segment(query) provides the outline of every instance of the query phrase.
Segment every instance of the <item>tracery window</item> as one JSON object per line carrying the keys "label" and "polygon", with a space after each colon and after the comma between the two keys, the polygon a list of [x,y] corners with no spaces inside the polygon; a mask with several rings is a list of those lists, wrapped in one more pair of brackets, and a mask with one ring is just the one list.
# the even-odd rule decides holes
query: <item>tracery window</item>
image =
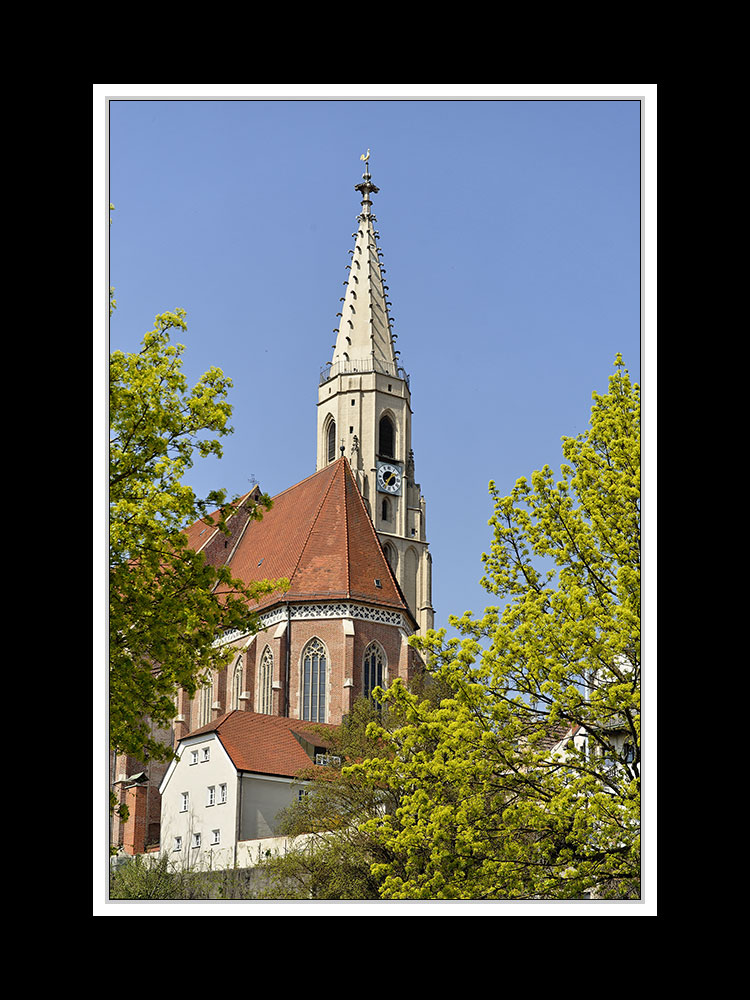
{"label": "tracery window", "polygon": [[384,681],[385,656],[382,648],[378,643],[373,641],[367,647],[364,655],[363,678],[363,695],[371,699],[373,688],[382,686]]}
{"label": "tracery window", "polygon": [[232,679],[232,688],[231,707],[238,710],[240,706],[240,696],[242,689],[242,658],[240,657],[236,663]]}
{"label": "tracery window", "polygon": [[258,691],[258,712],[262,714],[272,714],[272,688],[274,661],[273,654],[270,647],[266,644],[261,660],[259,672]]}
{"label": "tracery window", "polygon": [[211,721],[212,688],[212,684],[210,683],[200,689],[199,714],[199,725],[205,725]]}
{"label": "tracery window", "polygon": [[323,643],[317,637],[310,640],[303,651],[302,680],[302,719],[320,722],[326,722],[326,699],[328,670],[327,651]]}

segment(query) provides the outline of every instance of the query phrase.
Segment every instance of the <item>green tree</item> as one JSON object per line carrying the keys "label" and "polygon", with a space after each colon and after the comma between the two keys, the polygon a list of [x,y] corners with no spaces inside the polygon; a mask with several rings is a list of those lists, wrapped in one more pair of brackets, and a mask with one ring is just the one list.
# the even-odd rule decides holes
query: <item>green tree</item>
{"label": "green tree", "polygon": [[[233,578],[226,567],[214,566],[188,547],[183,529],[200,518],[226,532],[227,517],[239,510],[238,501],[228,501],[223,489],[199,499],[183,478],[197,456],[222,455],[221,438],[232,431],[228,423],[232,409],[226,398],[232,381],[216,368],[209,369],[191,389],[182,370],[183,345],[171,343],[170,332],[187,330],[184,309],[157,316],[138,353],[113,352],[110,357],[110,467],[109,486],[110,520],[109,579],[110,612],[109,717],[111,748],[143,760],[169,758],[172,750],[152,734],[152,726],[167,727],[176,713],[176,695],[182,687],[192,696],[213,670],[225,667],[227,653],[213,643],[226,629],[254,627],[253,601],[285,581],[265,582],[248,586]],[[249,518],[258,518],[271,502],[265,495],[256,502],[243,501]]]}
{"label": "green tree", "polygon": [[482,583],[500,601],[477,619],[471,612],[450,620],[459,635],[449,639],[444,629],[413,640],[427,658],[432,675],[452,692],[435,706],[397,683],[385,693],[385,703],[396,708],[404,723],[391,730],[372,724],[370,732],[387,750],[344,770],[361,788],[388,789],[398,805],[366,820],[361,828],[388,856],[372,868],[382,898],[470,899],[637,898],[640,880],[640,394],[618,356],[607,394],[594,393],[589,430],[575,438],[563,438],[561,478],[556,482],[549,466],[518,482],[507,497],[491,482],[493,538]]}

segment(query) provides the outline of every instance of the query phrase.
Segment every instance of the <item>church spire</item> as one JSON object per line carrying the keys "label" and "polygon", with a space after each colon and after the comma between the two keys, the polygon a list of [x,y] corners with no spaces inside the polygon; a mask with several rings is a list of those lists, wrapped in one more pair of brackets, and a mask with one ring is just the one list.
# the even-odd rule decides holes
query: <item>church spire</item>
{"label": "church spire", "polygon": [[385,269],[381,263],[382,252],[378,245],[378,231],[373,227],[377,220],[372,211],[372,196],[380,191],[372,181],[369,166],[370,149],[360,158],[365,161],[365,172],[360,183],[354,186],[361,196],[361,211],[357,218],[358,228],[353,235],[355,242],[354,249],[349,251],[351,260],[347,267],[349,272],[341,302],[337,335],[329,376],[351,372],[376,371],[397,377],[405,377],[399,369],[389,313],[388,288],[384,280]]}

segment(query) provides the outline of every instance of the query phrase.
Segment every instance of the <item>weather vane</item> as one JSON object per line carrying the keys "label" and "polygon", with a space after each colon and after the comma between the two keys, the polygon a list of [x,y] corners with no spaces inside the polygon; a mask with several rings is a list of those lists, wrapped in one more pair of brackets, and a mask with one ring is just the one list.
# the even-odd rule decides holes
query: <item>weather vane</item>
{"label": "weather vane", "polygon": [[368,162],[370,157],[370,150],[368,147],[366,154],[361,154],[360,159],[365,162],[366,166],[366,170],[369,170]]}

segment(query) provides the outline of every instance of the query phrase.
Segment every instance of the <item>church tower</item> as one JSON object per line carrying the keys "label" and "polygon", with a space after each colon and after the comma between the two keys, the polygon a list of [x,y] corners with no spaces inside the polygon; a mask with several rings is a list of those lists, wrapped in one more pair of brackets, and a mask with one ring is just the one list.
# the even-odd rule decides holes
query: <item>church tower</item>
{"label": "church tower", "polygon": [[321,371],[318,395],[317,438],[317,471],[346,455],[386,556],[411,611],[422,632],[433,627],[431,560],[426,535],[425,502],[415,476],[411,436],[412,413],[409,376],[400,365],[389,313],[388,286],[385,282],[371,197],[380,190],[371,180],[367,153],[362,182],[354,186],[361,196],[361,207],[343,295],[332,360]]}

